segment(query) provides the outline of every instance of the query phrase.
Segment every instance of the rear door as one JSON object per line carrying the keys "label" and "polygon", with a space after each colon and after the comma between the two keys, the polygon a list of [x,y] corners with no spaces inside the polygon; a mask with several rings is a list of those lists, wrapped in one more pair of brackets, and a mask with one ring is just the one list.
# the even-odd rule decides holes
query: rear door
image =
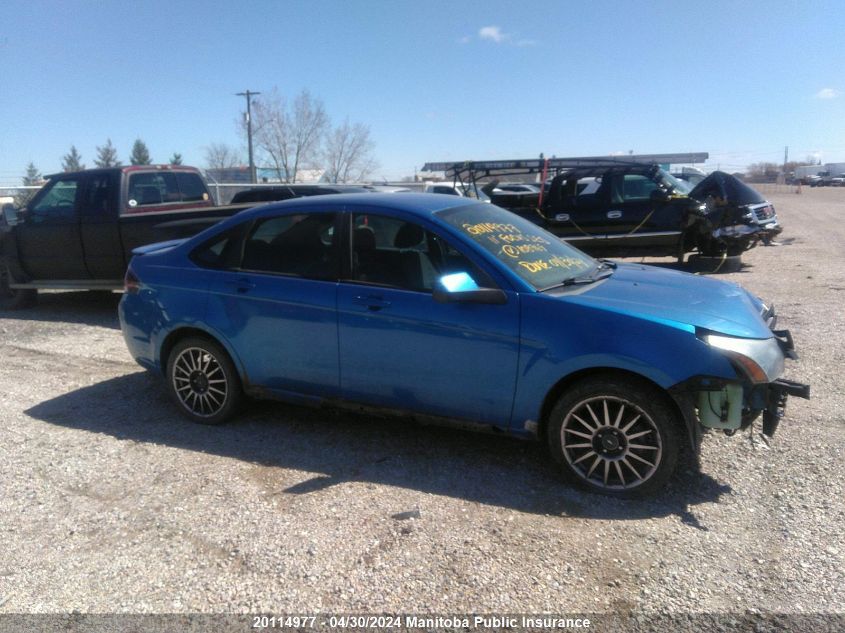
{"label": "rear door", "polygon": [[563,236],[567,240],[583,246],[591,246],[604,242],[611,228],[607,213],[609,198],[608,176],[604,175],[581,177],[576,174],[561,183],[560,187],[554,187],[553,198],[550,202],[549,217],[550,227],[555,234]]}
{"label": "rear door", "polygon": [[35,280],[82,280],[90,277],[86,267],[81,237],[79,211],[85,179],[83,173],[71,176],[55,178],[48,183],[27,206],[24,221],[15,227],[19,256],[23,269]]}
{"label": "rear door", "polygon": [[339,381],[336,298],[339,261],[336,224],[341,214],[326,208],[325,211],[269,216],[258,219],[247,229],[239,266],[217,272],[211,283],[207,314],[208,323],[231,342],[243,364],[248,382],[256,388],[265,388],[283,396],[332,397],[338,395]]}
{"label": "rear door", "polygon": [[80,205],[81,225],[80,229],[86,267],[93,279],[106,280],[117,280],[122,278],[126,268],[126,264],[118,221],[118,214],[120,175],[118,171],[88,174]]}

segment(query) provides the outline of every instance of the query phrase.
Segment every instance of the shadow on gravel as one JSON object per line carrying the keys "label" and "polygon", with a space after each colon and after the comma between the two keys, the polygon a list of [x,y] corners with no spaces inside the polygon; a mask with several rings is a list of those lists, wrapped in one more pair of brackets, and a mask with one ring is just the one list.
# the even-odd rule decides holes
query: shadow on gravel
{"label": "shadow on gravel", "polygon": [[[538,444],[450,428],[424,426],[399,418],[387,418],[336,412],[265,402],[252,404],[231,424],[218,427],[198,426],[182,419],[168,398],[161,380],[149,372],[138,372],[85,387],[34,406],[25,412],[33,418],[61,426],[110,435],[119,439],[174,447],[229,457],[256,464],[255,481],[264,488],[268,496],[317,494],[330,487],[357,480],[411,489],[537,514],[600,519],[637,519],[677,515],[684,524],[704,530],[690,508],[697,504],[714,502],[731,489],[691,467],[683,470],[659,499],[625,501],[584,493],[561,481],[557,471]],[[319,474],[292,486],[283,486],[278,468],[299,470]]]}
{"label": "shadow on gravel", "polygon": [[38,303],[32,308],[10,311],[0,311],[0,318],[27,321],[40,321],[66,323],[75,323],[119,329],[117,309],[122,294],[116,292],[96,291],[72,291],[70,292],[43,292],[38,294]]}

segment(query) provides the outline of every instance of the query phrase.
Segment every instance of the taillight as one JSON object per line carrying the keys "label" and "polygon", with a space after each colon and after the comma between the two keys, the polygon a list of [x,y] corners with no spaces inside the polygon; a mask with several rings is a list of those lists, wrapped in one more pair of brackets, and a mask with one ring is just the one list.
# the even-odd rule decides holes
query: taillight
{"label": "taillight", "polygon": [[137,294],[140,289],[140,281],[134,272],[131,267],[127,269],[124,279],[124,292],[131,294]]}

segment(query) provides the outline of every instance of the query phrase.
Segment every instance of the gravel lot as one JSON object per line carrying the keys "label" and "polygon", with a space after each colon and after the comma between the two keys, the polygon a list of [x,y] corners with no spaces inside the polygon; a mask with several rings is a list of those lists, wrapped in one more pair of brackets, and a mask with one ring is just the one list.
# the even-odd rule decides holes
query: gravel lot
{"label": "gravel lot", "polygon": [[732,438],[711,434],[705,438],[701,473],[685,470],[661,499],[633,502],[611,500],[580,492],[562,483],[538,446],[504,438],[266,403],[254,404],[233,425],[207,429],[184,421],[170,404],[161,383],[133,363],[124,346],[116,318],[117,294],[48,293],[35,310],[0,313],[0,612],[416,612],[619,612],[840,613],[845,611],[845,454],[845,398],[841,371],[845,359],[845,189],[768,192],[786,229],[778,246],[756,248],[746,255],[743,271],[719,276],[739,283],[777,305],[780,326],[791,328],[801,359],[788,365],[786,377],[812,384],[812,401],[791,399],[787,417],[770,446],[749,432]]}

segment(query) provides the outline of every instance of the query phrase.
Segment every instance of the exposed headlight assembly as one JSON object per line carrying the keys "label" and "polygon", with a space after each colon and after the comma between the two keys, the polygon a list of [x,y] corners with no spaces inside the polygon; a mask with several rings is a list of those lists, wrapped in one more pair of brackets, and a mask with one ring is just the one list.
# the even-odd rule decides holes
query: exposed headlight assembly
{"label": "exposed headlight assembly", "polygon": [[755,339],[731,337],[713,334],[706,334],[701,338],[710,345],[721,350],[755,383],[765,383],[772,382],[780,376],[784,367],[784,355],[777,341],[774,337],[766,339]]}

